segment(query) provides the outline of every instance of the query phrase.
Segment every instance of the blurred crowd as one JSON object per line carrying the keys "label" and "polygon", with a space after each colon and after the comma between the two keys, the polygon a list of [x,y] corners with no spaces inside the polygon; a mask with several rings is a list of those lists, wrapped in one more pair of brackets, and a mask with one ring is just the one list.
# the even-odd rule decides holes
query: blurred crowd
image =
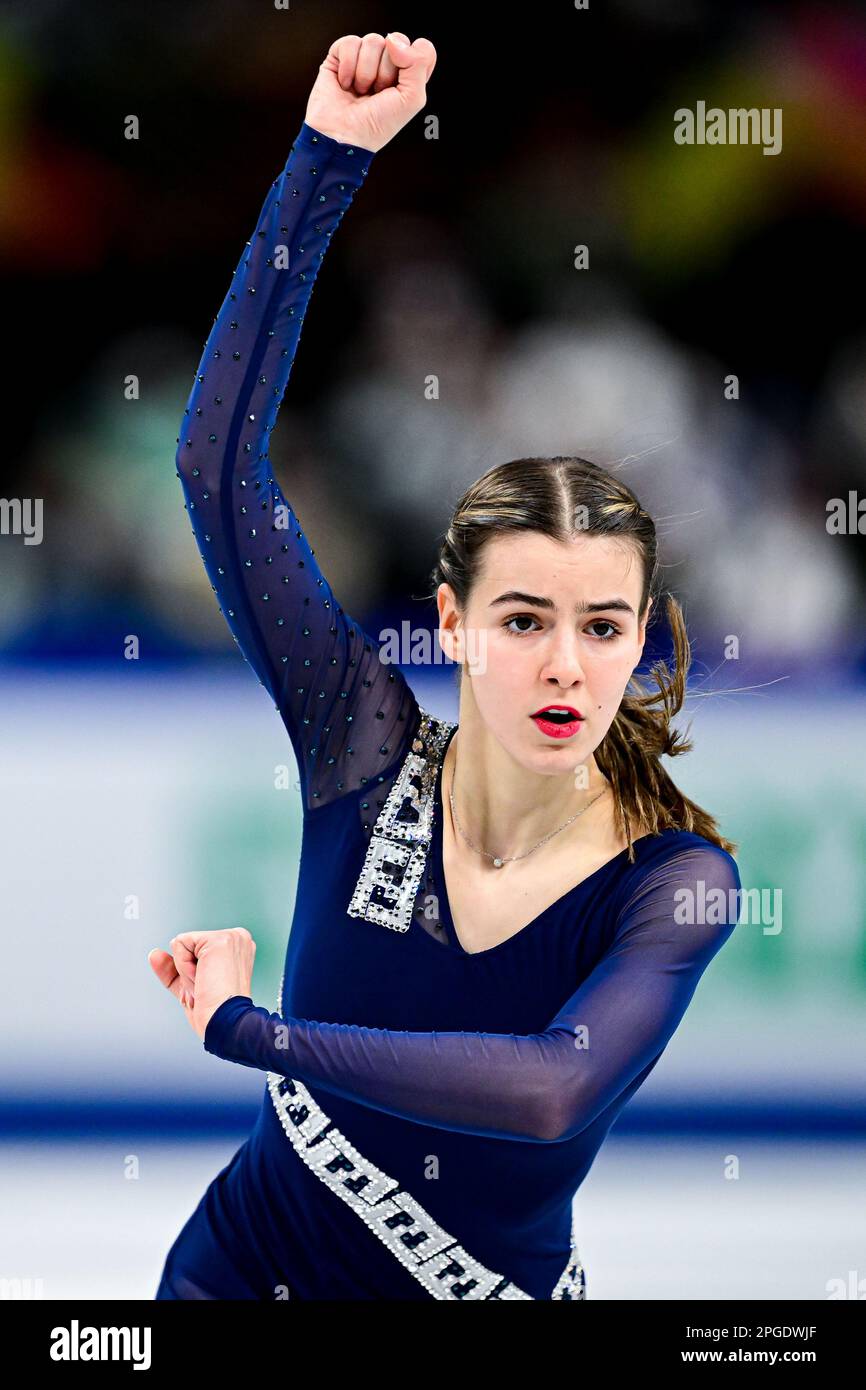
{"label": "blurred crowd", "polygon": [[[322,266],[271,446],[271,459],[339,600],[374,633],[403,619],[434,626],[427,575],[459,493],[493,463],[532,454],[580,454],[619,471],[657,521],[666,582],[683,604],[699,663],[715,672],[733,634],[750,672],[814,672],[813,661],[866,675],[861,617],[866,582],[862,537],[827,533],[827,503],[866,487],[866,332],[858,299],[866,200],[866,17],[835,4],[810,13],[732,6],[722,35],[710,6],[613,5],[610,30],[592,29],[553,65],[549,83],[530,84],[480,124],[465,91],[457,18],[417,24],[440,53],[426,111],[379,154]],[[101,29],[62,4],[0,17],[5,106],[0,129],[0,249],[20,344],[6,371],[12,454],[5,459],[2,495],[43,497],[45,538],[39,547],[0,534],[0,658],[77,661],[116,656],[130,631],[156,659],[236,653],[197,555],[174,466],[175,443],[201,348],[271,181],[284,162],[318,64],[332,39],[358,22],[349,6],[312,17],[296,9],[251,18],[247,5],[224,2],[168,9],[138,42],[156,74],[139,86],[117,55],[135,37],[107,4]],[[756,147],[682,147],[673,142],[673,110],[701,99],[720,106],[782,107],[783,151],[769,159]],[[141,139],[122,139],[124,114],[141,110]],[[363,21],[386,30],[392,19],[366,6]],[[293,41],[274,45],[270,26],[292,26]],[[424,116],[439,119],[439,139],[425,139]],[[575,246],[589,247],[588,269],[574,268]],[[130,374],[141,382],[138,400],[124,393]]]}

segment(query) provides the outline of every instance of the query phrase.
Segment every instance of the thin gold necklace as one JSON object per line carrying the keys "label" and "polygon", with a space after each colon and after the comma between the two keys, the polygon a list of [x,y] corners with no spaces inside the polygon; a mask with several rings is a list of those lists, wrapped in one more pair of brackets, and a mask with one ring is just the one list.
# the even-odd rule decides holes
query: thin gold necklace
{"label": "thin gold necklace", "polygon": [[494,867],[501,868],[505,862],[514,862],[527,856],[532,853],[544,843],[563,830],[583,813],[603,795],[607,788],[603,788],[595,797],[557,829],[548,834],[529,850],[520,855],[514,856],[495,856],[477,847],[469,838],[460,823],[455,806],[453,788],[456,777],[456,752],[455,763],[449,792],[449,796],[452,814],[462,836],[474,851],[485,857],[492,859]]}

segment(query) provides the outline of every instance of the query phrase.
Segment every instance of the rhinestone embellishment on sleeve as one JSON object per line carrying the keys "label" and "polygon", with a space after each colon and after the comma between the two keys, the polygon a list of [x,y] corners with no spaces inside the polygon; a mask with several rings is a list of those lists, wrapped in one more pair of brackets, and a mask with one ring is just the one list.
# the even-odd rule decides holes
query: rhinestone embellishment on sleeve
{"label": "rhinestone embellishment on sleeve", "polygon": [[[267,1072],[267,1087],[280,1124],[300,1159],[322,1182],[354,1211],[380,1241],[435,1300],[462,1301],[533,1301],[532,1296],[501,1274],[494,1273],[468,1253],[397,1181],[364,1157],[341,1132],[300,1081],[274,1072]],[[586,1300],[585,1274],[578,1253],[574,1221],[572,1217],[569,1259],[549,1298],[555,1301]],[[282,978],[277,1001],[277,1012],[282,1015]]]}
{"label": "rhinestone embellishment on sleeve", "polygon": [[362,918],[400,932],[406,932],[411,925],[413,906],[431,842],[435,807],[435,788],[439,765],[455,724],[435,718],[419,706],[422,717],[415,737],[372,830],[361,870],[347,910],[348,915]]}

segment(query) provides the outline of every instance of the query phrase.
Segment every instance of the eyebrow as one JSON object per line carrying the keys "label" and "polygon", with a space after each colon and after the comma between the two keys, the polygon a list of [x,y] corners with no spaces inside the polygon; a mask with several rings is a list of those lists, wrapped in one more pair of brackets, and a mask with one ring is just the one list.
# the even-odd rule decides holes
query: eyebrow
{"label": "eyebrow", "polygon": [[[500,595],[489,604],[491,608],[505,604],[520,603],[530,606],[555,611],[557,606],[552,599],[515,590],[510,590]],[[591,602],[578,602],[575,606],[576,615],[611,610],[623,611],[635,615],[632,607],[623,598],[615,598],[607,601]]]}

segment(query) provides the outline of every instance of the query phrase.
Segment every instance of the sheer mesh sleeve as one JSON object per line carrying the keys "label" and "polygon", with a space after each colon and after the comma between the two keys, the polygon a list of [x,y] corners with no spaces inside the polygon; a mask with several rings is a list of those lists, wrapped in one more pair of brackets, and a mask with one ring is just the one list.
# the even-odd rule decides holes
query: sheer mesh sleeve
{"label": "sheer mesh sleeve", "polygon": [[225,1059],[286,1075],[401,1118],[459,1132],[534,1142],[570,1140],[595,1121],[660,1056],[684,1014],[704,969],[732,932],[738,918],[740,881],[736,863],[728,853],[706,841],[678,850],[641,876],[617,915],[616,929],[608,950],[542,1033],[533,1035],[393,1030],[281,1017],[254,1006],[246,995],[225,1000],[208,1020],[204,1049]]}
{"label": "sheer mesh sleeve", "polygon": [[241,651],[273,699],[290,736],[298,764],[305,810],[313,809],[373,778],[394,761],[394,745],[404,730],[414,699],[400,671],[379,659],[380,646],[337,603],[295,515],[270,471],[268,444],[290,372],[309,297],[330,239],[366,174],[375,153],[338,142],[303,122],[285,167],[273,184],[204,348],[178,438],[176,462],[194,534],[219,605]]}

